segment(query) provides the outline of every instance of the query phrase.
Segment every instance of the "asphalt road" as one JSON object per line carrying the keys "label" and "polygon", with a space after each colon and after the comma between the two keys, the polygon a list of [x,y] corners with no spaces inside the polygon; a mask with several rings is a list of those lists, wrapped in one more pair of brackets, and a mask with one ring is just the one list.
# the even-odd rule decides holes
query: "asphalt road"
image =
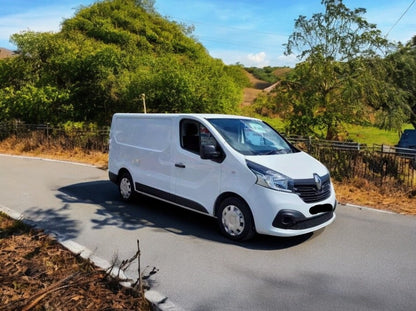
{"label": "asphalt road", "polygon": [[[93,167],[0,155],[0,207],[4,210],[11,210],[23,214],[26,219],[57,235],[59,239],[68,245],[72,243],[82,245],[91,250],[91,255],[110,261],[130,258],[137,251],[136,240],[140,241],[141,267],[155,267],[160,270],[151,279],[152,288],[166,296],[178,306],[186,310],[361,310],[415,310],[416,303],[416,217],[377,212],[372,210],[339,205],[335,222],[325,229],[313,234],[292,238],[282,238],[258,236],[253,240],[245,243],[232,243],[221,236],[213,219],[153,200],[141,198],[134,204],[125,204],[119,200],[117,187],[107,180],[107,172]],[[130,277],[137,278],[137,268],[134,264],[127,272]]]}

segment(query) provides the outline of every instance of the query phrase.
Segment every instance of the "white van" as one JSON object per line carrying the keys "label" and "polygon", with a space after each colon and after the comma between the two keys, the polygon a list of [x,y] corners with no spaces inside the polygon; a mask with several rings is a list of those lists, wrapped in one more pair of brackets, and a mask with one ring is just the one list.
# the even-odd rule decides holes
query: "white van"
{"label": "white van", "polygon": [[230,239],[237,240],[249,239],[256,233],[278,236],[292,236],[305,234],[327,226],[335,220],[336,197],[327,168],[317,160],[293,146],[262,120],[238,116],[207,114],[120,114],[113,115],[110,136],[109,165],[109,179],[118,185],[122,199],[130,200],[136,192],[217,218],[221,232]]}

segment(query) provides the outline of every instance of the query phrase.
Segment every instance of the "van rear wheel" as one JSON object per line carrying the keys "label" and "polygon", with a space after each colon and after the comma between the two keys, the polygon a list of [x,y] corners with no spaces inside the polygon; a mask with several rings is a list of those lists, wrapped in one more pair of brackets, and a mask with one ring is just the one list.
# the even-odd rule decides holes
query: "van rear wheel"
{"label": "van rear wheel", "polygon": [[133,183],[131,175],[127,172],[123,172],[120,176],[119,181],[119,192],[122,199],[122,200],[127,202],[132,200],[134,193]]}
{"label": "van rear wheel", "polygon": [[238,241],[247,240],[251,238],[255,235],[254,222],[251,212],[248,206],[242,199],[235,197],[230,197],[223,200],[220,205],[218,210],[217,217],[219,226],[222,233],[227,237],[233,240]]}

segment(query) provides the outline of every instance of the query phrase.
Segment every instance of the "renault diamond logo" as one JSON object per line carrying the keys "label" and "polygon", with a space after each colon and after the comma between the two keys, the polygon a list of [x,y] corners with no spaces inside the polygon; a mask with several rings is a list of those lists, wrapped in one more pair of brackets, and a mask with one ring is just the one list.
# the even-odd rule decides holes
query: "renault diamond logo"
{"label": "renault diamond logo", "polygon": [[313,173],[313,176],[315,183],[316,188],[319,192],[322,188],[322,181],[319,175],[315,173],[314,175]]}

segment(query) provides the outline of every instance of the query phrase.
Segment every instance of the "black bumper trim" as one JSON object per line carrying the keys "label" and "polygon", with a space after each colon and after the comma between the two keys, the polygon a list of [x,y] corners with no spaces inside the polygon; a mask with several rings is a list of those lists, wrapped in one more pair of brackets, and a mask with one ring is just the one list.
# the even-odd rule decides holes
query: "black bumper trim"
{"label": "black bumper trim", "polygon": [[274,227],[284,229],[300,230],[312,228],[328,221],[334,217],[334,212],[332,211],[323,213],[314,217],[306,218],[303,214],[298,211],[292,210],[286,210],[288,209],[279,211],[272,224]]}
{"label": "black bumper trim", "polygon": [[136,191],[138,192],[152,197],[158,199],[172,203],[179,206],[200,212],[200,213],[209,214],[207,210],[199,203],[173,194],[168,192],[139,183],[135,182]]}

